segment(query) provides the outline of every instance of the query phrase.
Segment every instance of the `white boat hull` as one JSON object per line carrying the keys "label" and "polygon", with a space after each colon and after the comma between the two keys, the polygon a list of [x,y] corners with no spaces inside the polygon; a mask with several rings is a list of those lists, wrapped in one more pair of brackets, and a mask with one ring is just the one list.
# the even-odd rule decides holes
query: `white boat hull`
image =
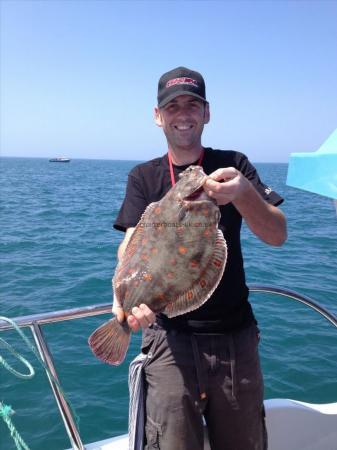
{"label": "white boat hull", "polygon": [[266,411],[266,421],[268,432],[269,450],[337,450],[337,403],[318,405],[283,399],[274,399],[265,401]]}
{"label": "white boat hull", "polygon": [[[306,403],[293,400],[283,399],[273,399],[265,401],[266,415],[266,422],[268,433],[268,450],[337,450],[337,403],[324,404],[324,405]],[[86,450],[128,450],[128,435],[124,435],[94,443],[85,446]],[[204,450],[211,450],[206,436]]]}

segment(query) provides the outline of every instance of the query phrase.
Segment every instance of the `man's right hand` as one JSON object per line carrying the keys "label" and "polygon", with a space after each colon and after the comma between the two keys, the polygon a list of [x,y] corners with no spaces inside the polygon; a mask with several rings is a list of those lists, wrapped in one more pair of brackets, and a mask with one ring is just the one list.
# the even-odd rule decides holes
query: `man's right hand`
{"label": "man's right hand", "polygon": [[156,317],[154,313],[148,306],[144,304],[140,304],[138,308],[137,306],[132,309],[132,314],[128,316],[127,320],[130,327],[132,331],[137,332],[140,328],[145,329],[152,325],[156,321]]}
{"label": "man's right hand", "polygon": [[[132,314],[128,315],[127,320],[129,326],[133,332],[137,332],[141,328],[146,329],[156,321],[156,317],[153,311],[145,304],[141,304],[139,307],[135,306],[132,310]],[[121,324],[125,319],[125,314],[122,307],[119,303],[115,297],[113,304],[112,312],[114,313],[117,319]]]}

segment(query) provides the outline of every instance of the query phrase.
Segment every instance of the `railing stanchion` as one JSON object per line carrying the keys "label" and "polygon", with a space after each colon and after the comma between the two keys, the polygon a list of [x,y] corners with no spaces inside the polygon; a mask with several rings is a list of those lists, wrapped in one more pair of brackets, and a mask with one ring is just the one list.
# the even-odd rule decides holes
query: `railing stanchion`
{"label": "railing stanchion", "polygon": [[61,415],[64,423],[65,428],[71,443],[73,450],[86,450],[83,445],[75,422],[70,409],[59,387],[60,383],[53,361],[52,357],[40,326],[37,322],[33,322],[31,328],[38,351],[43,361],[48,368],[53,377],[57,380],[58,384],[57,384],[46,370],[46,373],[49,381]]}

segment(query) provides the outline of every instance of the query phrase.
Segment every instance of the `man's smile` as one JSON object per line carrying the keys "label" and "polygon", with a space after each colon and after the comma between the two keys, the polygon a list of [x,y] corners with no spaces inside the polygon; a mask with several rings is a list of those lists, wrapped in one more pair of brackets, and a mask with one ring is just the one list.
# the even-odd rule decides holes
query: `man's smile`
{"label": "man's smile", "polygon": [[181,131],[185,131],[193,128],[193,125],[174,125],[173,127],[178,130]]}

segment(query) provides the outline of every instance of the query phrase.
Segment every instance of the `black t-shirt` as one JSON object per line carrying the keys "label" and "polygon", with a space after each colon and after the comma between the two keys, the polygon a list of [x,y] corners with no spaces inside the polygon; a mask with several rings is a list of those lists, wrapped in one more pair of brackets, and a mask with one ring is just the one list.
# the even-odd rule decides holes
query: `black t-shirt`
{"label": "black t-shirt", "polygon": [[[240,233],[242,221],[242,217],[233,205],[230,203],[224,206],[220,206],[221,217],[219,227],[222,231],[228,247],[228,257],[223,278],[209,300],[196,310],[179,317],[170,319],[171,326],[182,324],[182,320],[222,320],[224,330],[231,330],[246,326],[254,320],[253,314],[248,299],[248,289],[246,285],[240,241]],[[129,174],[125,198],[114,225],[116,229],[124,231],[130,227],[135,227],[145,209],[150,203],[158,201],[166,194],[171,187],[171,182],[169,166],[167,155],[136,166]],[[219,168],[233,167],[240,171],[254,186],[266,202],[278,206],[283,200],[278,194],[262,183],[254,167],[243,154],[235,151],[225,151],[206,148],[202,164],[205,173],[209,174]],[[179,174],[189,166],[173,166],[176,181]]]}

